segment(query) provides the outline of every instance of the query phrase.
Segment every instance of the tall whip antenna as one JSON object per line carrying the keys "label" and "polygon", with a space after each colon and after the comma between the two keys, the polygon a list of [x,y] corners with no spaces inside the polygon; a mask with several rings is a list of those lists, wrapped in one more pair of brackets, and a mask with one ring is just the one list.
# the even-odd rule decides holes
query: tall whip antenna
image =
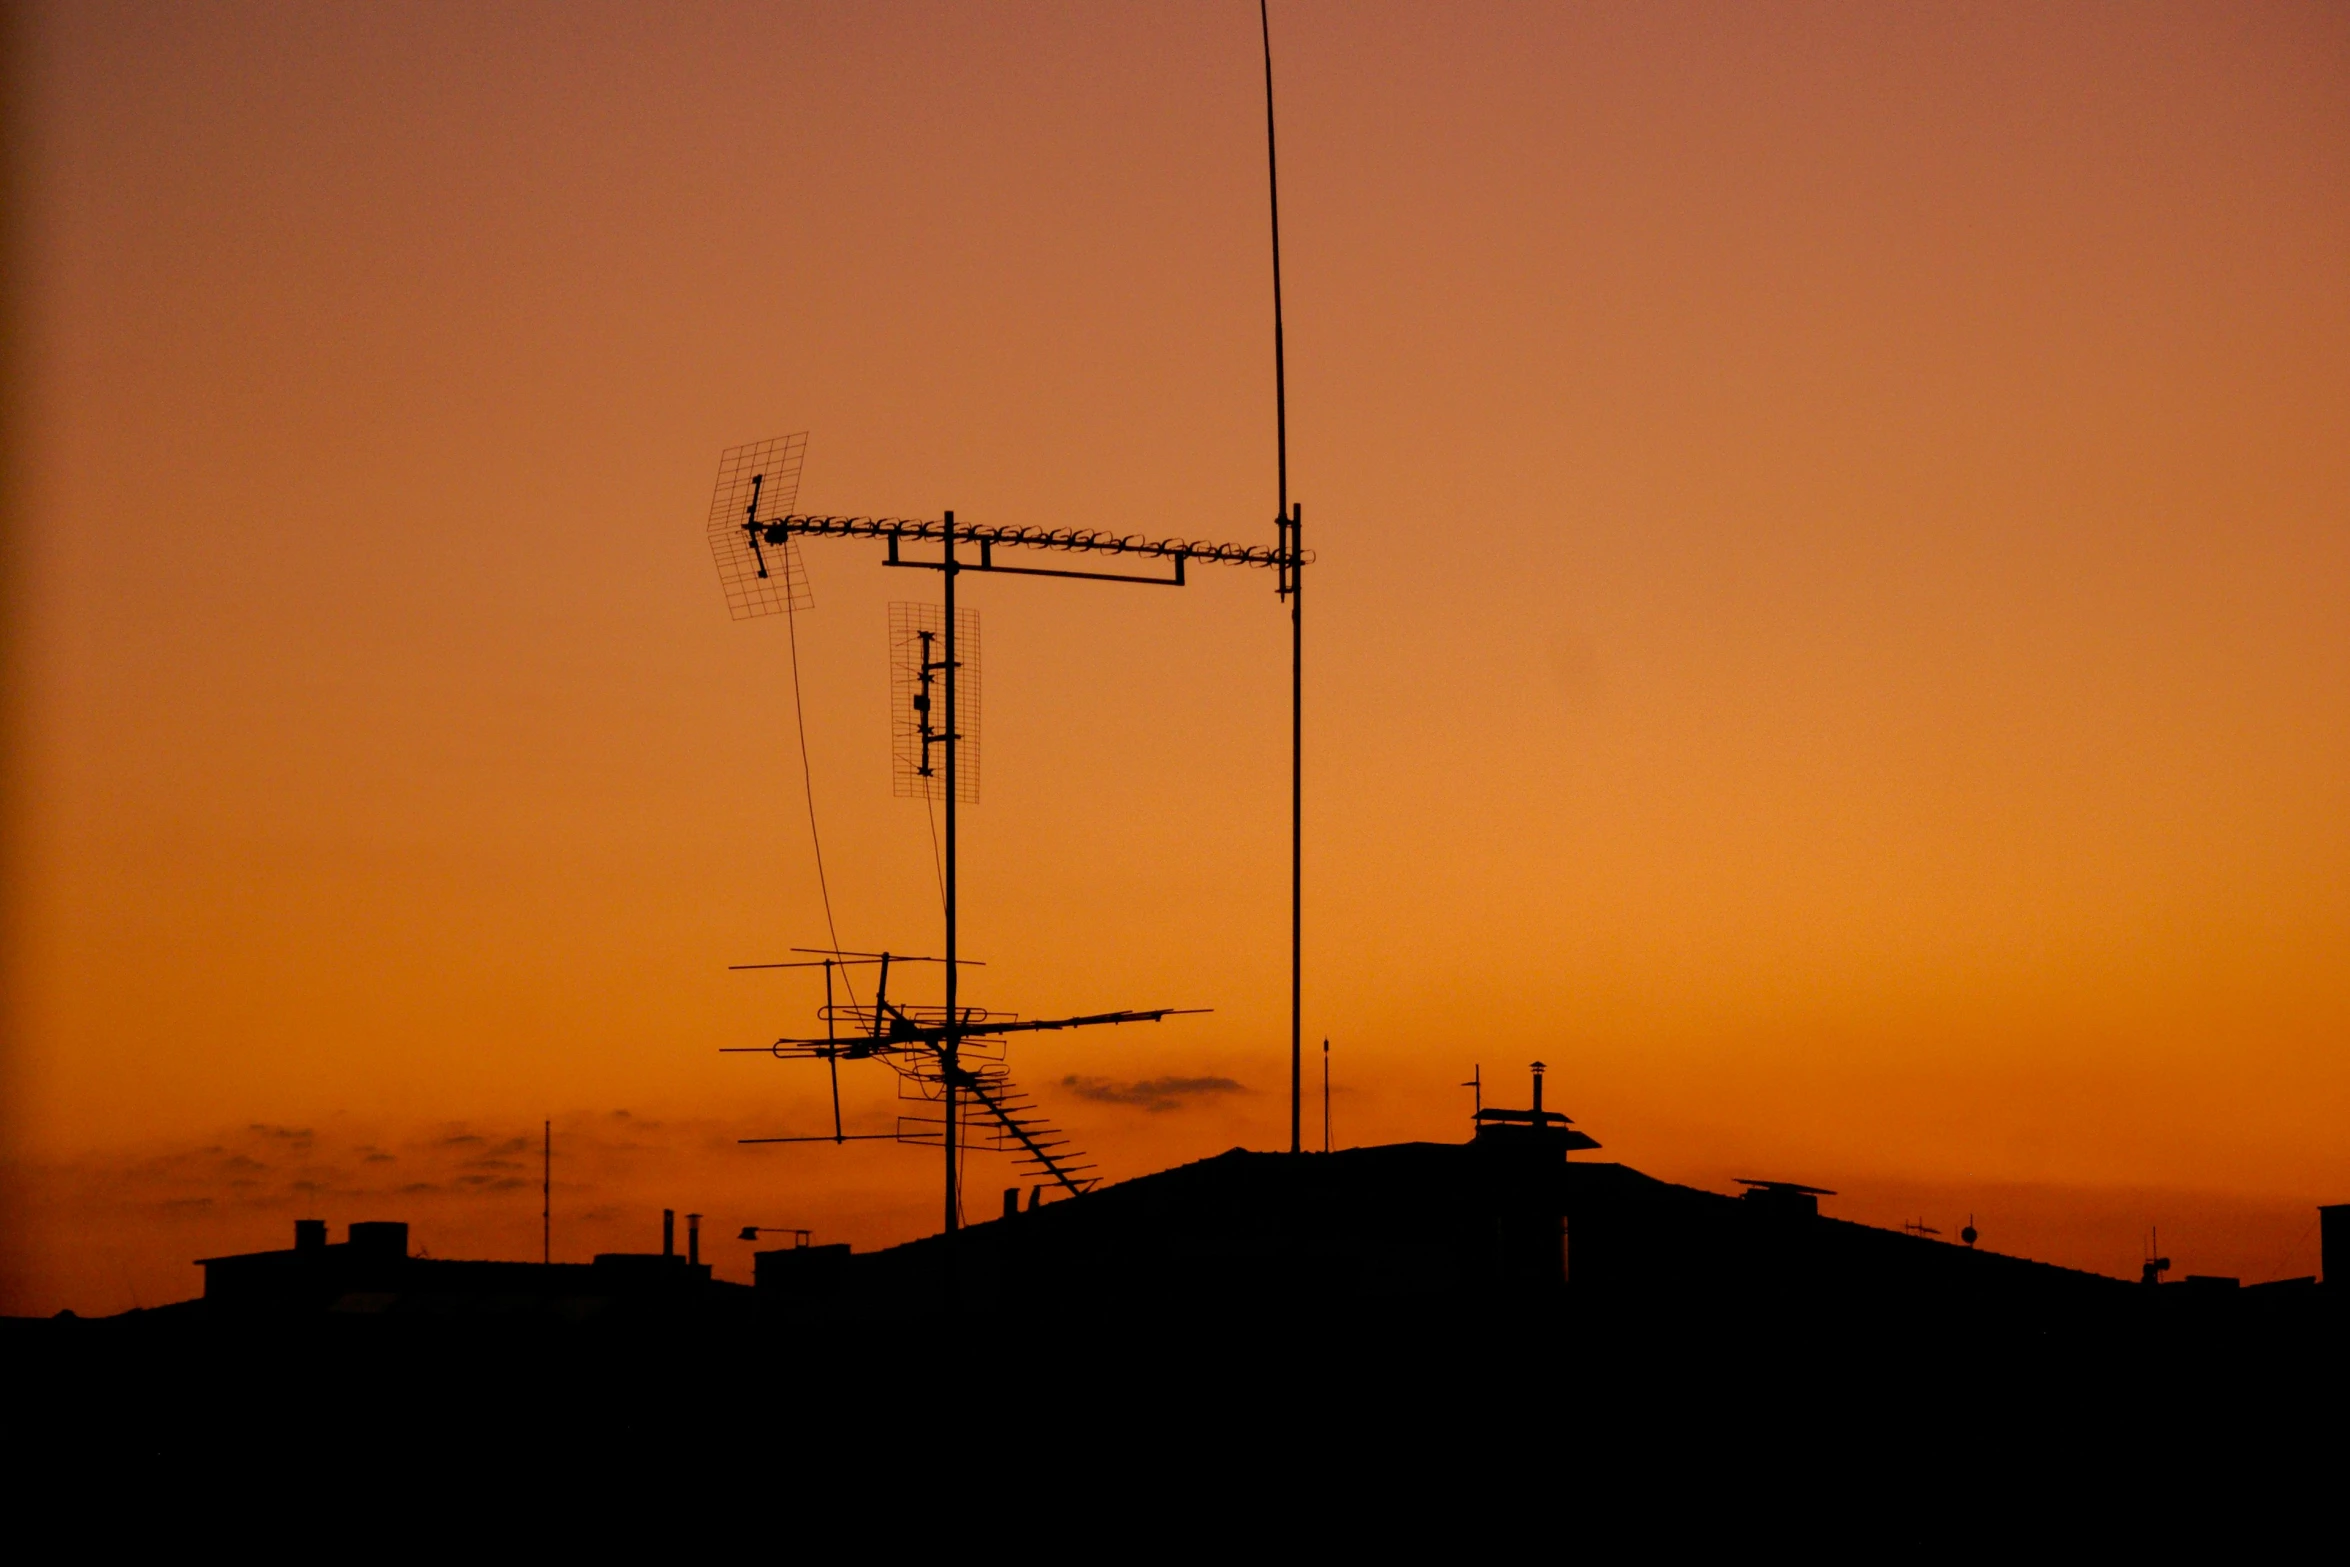
{"label": "tall whip antenna", "polygon": [[1265,67],[1269,185],[1274,293],[1278,498],[1277,527],[1284,564],[1281,583],[1290,601],[1292,624],[1292,875],[1290,1053],[1290,1152],[1302,1150],[1302,655],[1302,507],[1294,509],[1289,501],[1286,444],[1286,391],[1278,207],[1278,184],[1268,0],[1259,0]]}
{"label": "tall whip antenna", "polygon": [[1289,510],[1287,482],[1285,368],[1278,205],[1278,185],[1272,66],[1269,35],[1269,0],[1259,0],[1265,71],[1275,340],[1278,501],[1277,516],[1286,522]]}

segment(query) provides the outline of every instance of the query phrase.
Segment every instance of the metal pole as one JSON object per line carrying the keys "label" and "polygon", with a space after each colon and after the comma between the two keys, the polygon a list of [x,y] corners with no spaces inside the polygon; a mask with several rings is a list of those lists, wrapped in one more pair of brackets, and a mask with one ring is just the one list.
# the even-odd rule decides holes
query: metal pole
{"label": "metal pole", "polygon": [[1279,515],[1288,515],[1286,451],[1285,376],[1278,207],[1277,164],[1274,118],[1273,85],[1267,0],[1260,0],[1260,17],[1264,46],[1267,115],[1268,163],[1275,315],[1277,444]]}
{"label": "metal pole", "polygon": [[543,1123],[542,1234],[542,1264],[551,1264],[551,1118]]}
{"label": "metal pole", "polygon": [[[945,1234],[951,1238],[958,1228],[957,1137],[958,1008],[959,974],[957,941],[958,815],[957,807],[959,739],[957,724],[958,657],[956,631],[956,576],[954,513],[945,512],[943,534],[944,621],[943,648],[946,812],[944,889],[946,1026],[941,1044],[945,1114]],[[951,1281],[952,1253],[950,1245],[948,1268]]]}
{"label": "metal pole", "polygon": [[1300,1152],[1302,979],[1302,512],[1302,503],[1291,509],[1290,542],[1295,562],[1291,576],[1293,702],[1292,707],[1292,908],[1291,931],[1292,960],[1291,1011],[1291,1152]]}
{"label": "metal pole", "polygon": [[1290,1152],[1302,1151],[1302,563],[1297,514],[1290,505],[1287,488],[1285,354],[1278,213],[1277,159],[1268,0],[1259,0],[1264,54],[1267,119],[1268,165],[1275,317],[1278,512],[1285,522],[1292,562],[1288,573],[1293,621],[1292,898],[1291,1097]]}

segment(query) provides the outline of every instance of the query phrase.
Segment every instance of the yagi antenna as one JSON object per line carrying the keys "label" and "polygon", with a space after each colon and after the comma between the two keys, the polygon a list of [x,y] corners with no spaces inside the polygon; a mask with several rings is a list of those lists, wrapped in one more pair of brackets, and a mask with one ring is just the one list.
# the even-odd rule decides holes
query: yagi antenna
{"label": "yagi antenna", "polygon": [[802,432],[729,448],[722,455],[708,523],[708,534],[731,616],[736,620],[811,609],[813,601],[796,538],[768,539],[765,534],[767,523],[789,514],[797,499],[808,436]]}

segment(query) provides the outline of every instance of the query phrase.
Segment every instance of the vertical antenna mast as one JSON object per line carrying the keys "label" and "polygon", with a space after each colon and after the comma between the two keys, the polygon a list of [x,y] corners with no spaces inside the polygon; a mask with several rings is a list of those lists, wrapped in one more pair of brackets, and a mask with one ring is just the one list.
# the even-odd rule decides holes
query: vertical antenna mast
{"label": "vertical antenna mast", "polygon": [[940,1046],[944,1099],[945,1205],[944,1232],[948,1239],[945,1263],[950,1304],[953,1292],[953,1237],[960,1225],[957,1158],[959,981],[958,940],[958,757],[961,749],[957,707],[959,680],[957,639],[955,634],[957,569],[952,511],[945,512],[943,532],[943,648],[945,760],[945,855],[943,896],[945,933],[945,1029]]}
{"label": "vertical antenna mast", "polygon": [[1301,1152],[1302,1070],[1302,546],[1302,507],[1292,510],[1287,487],[1285,363],[1278,214],[1278,184],[1268,0],[1259,0],[1265,67],[1269,183],[1275,318],[1277,472],[1278,494],[1277,531],[1285,564],[1280,583],[1290,601],[1292,624],[1292,882],[1290,1062],[1290,1152]]}
{"label": "vertical antenna mast", "polygon": [[551,1264],[551,1118],[543,1122],[542,1226],[542,1264]]}

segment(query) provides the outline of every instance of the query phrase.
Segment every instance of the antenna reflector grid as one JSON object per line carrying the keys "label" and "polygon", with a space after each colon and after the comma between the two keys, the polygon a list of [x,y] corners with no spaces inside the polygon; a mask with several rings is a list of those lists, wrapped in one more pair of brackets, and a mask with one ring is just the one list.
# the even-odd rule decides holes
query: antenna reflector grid
{"label": "antenna reflector grid", "polygon": [[738,620],[812,609],[812,595],[795,537],[769,543],[759,527],[789,515],[797,499],[808,435],[802,432],[729,448],[722,455],[708,523],[708,535],[731,617]]}
{"label": "antenna reflector grid", "polygon": [[956,614],[956,738],[946,735],[944,612],[940,605],[898,602],[889,606],[893,794],[905,798],[944,799],[947,745],[956,744],[956,797],[959,803],[974,804],[979,800],[981,693],[980,628],[977,610],[958,606]]}

